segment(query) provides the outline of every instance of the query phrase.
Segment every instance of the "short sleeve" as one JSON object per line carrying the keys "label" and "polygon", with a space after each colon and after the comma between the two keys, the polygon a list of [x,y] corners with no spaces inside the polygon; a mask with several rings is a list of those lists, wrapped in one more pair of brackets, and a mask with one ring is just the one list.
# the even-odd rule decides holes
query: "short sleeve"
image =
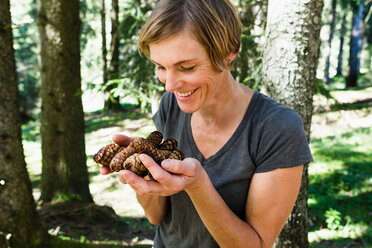
{"label": "short sleeve", "polygon": [[262,127],[260,127],[260,135],[257,143],[256,172],[265,172],[280,168],[287,168],[302,165],[313,161],[311,153],[304,131],[302,120],[298,114],[290,108],[281,108],[281,109],[273,113],[262,123]]}

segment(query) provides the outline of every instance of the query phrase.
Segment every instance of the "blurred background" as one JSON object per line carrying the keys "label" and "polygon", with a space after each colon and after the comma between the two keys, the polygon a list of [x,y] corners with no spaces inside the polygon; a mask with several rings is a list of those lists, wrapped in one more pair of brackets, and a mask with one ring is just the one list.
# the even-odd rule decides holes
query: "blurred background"
{"label": "blurred background", "polygon": [[[372,113],[372,17],[371,0],[325,0],[322,16],[321,40],[310,142],[315,162],[309,165],[309,239],[311,247],[372,247]],[[115,212],[115,224],[103,230],[95,230],[95,239],[122,244],[124,235],[127,243],[136,244],[150,244],[154,229],[144,218],[143,212],[136,201],[134,192],[128,187],[119,183],[116,175],[104,176],[98,175],[98,167],[91,158],[99,148],[111,142],[111,136],[116,133],[124,133],[130,136],[145,136],[155,129],[150,116],[155,111],[164,89],[154,75],[154,67],[145,57],[141,57],[137,50],[138,34],[157,0],[98,1],[88,0],[80,2],[81,36],[80,40],[82,97],[85,120],[85,142],[90,183],[89,187],[95,203],[111,207]],[[39,54],[38,29],[36,20],[37,0],[11,1],[15,55],[21,105],[23,143],[26,161],[33,187],[34,198],[38,200],[40,196],[41,158],[40,123],[40,75],[38,66]],[[234,1],[238,9],[243,26],[242,46],[233,73],[238,80],[256,90],[260,90],[261,84],[262,53],[265,40],[264,34],[267,11],[267,1],[253,0]],[[86,226],[78,230],[67,223],[61,224],[64,218],[56,214],[41,215],[51,234],[83,241],[92,239],[85,230],[91,230]],[[61,195],[53,201],[70,200],[74,196]],[[119,223],[132,228],[124,234]]]}

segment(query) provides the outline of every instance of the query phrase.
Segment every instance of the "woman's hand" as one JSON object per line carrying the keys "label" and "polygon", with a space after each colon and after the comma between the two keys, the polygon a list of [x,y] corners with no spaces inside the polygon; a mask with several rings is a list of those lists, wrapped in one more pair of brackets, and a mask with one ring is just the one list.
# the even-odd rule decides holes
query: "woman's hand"
{"label": "woman's hand", "polygon": [[198,161],[192,158],[187,158],[182,161],[178,160],[168,159],[163,161],[160,166],[149,156],[141,153],[140,158],[143,163],[156,181],[150,180],[146,180],[127,170],[123,170],[119,171],[120,181],[128,184],[135,190],[137,194],[142,195],[150,194],[154,195],[169,196],[184,190],[197,190],[203,187],[204,182],[209,179],[207,174]]}

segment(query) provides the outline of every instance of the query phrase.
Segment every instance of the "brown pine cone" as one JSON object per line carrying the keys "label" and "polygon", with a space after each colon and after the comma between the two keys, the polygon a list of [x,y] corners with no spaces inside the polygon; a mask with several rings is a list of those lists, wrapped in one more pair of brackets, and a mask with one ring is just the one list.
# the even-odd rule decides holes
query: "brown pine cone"
{"label": "brown pine cone", "polygon": [[177,141],[174,139],[169,139],[162,142],[163,136],[158,130],[150,134],[146,139],[142,138],[138,138],[133,141],[127,146],[120,146],[115,144],[111,144],[101,148],[93,158],[95,162],[104,166],[109,167],[111,171],[117,172],[123,169],[129,170],[144,178],[147,175],[151,176],[146,167],[144,166],[139,158],[139,154],[143,153],[150,156],[159,164],[165,159],[173,159],[184,160],[184,155],[181,151],[177,149]]}
{"label": "brown pine cone", "polygon": [[109,167],[110,164],[113,157],[119,152],[125,148],[127,147],[123,146],[120,146],[116,144],[110,144],[106,146],[101,148],[94,156],[93,159],[97,164],[100,164],[104,166]]}

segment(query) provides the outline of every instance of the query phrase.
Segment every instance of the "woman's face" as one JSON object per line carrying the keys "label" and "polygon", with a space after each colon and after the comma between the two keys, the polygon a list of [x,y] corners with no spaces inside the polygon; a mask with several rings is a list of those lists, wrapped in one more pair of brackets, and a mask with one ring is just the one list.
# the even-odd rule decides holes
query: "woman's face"
{"label": "woman's face", "polygon": [[222,93],[221,88],[225,79],[227,69],[222,72],[218,72],[214,69],[204,46],[191,36],[188,31],[184,31],[158,42],[152,43],[149,45],[151,61],[156,65],[156,73],[159,80],[165,84],[166,91],[175,93],[180,109],[187,113],[193,113],[203,108],[210,106],[218,101],[218,93]]}

